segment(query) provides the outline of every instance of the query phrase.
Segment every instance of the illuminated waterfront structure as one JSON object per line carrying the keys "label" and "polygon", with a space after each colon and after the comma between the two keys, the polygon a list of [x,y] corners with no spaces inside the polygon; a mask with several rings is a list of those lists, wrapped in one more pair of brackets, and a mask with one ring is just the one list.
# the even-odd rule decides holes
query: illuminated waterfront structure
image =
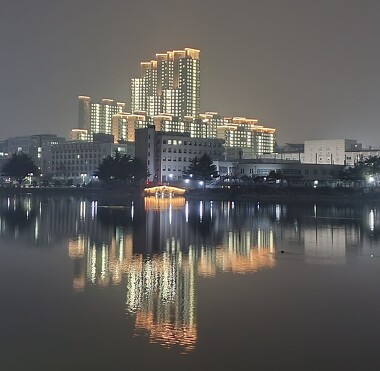
{"label": "illuminated waterfront structure", "polygon": [[182,50],[174,50],[156,54],[156,59],[146,62],[141,62],[141,73],[139,78],[133,78],[131,82],[131,107],[133,114],[137,111],[146,111],[149,117],[162,114],[170,114],[182,119],[186,116],[190,116],[195,118],[199,116],[200,104],[200,50],[189,48]]}
{"label": "illuminated waterfront structure", "polygon": [[79,106],[78,127],[75,129],[80,129],[87,130],[88,133],[87,140],[92,141],[93,135],[95,133],[99,133],[112,134],[112,117],[113,115],[124,111],[125,107],[125,103],[116,101],[112,99],[103,99],[99,102],[92,102],[90,97],[86,96],[78,96]]}

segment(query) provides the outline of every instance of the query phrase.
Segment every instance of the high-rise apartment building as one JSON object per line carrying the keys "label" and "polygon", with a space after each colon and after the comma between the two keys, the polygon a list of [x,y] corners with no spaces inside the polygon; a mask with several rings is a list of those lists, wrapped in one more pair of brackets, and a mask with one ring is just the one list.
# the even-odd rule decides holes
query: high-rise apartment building
{"label": "high-rise apartment building", "polygon": [[112,134],[112,117],[113,115],[124,111],[125,103],[116,101],[112,99],[103,99],[99,102],[92,102],[90,97],[86,96],[79,96],[79,106],[78,129],[88,130],[88,140],[92,140],[93,134],[97,133]]}
{"label": "high-rise apartment building", "polygon": [[198,117],[200,109],[200,51],[195,49],[187,48],[183,50],[175,50],[156,54],[156,59],[149,62],[141,62],[141,77],[132,79],[131,84],[131,108],[133,113],[137,111],[145,111],[149,117],[164,114],[169,114],[178,117],[182,120],[185,116]]}
{"label": "high-rise apartment building", "polygon": [[217,138],[225,140],[225,142],[227,157],[251,158],[255,155],[260,155],[266,153],[270,153],[274,152],[275,142],[275,129],[258,125],[258,120],[254,119],[249,119],[242,117],[235,117],[233,118],[224,118],[225,123],[217,126]]}

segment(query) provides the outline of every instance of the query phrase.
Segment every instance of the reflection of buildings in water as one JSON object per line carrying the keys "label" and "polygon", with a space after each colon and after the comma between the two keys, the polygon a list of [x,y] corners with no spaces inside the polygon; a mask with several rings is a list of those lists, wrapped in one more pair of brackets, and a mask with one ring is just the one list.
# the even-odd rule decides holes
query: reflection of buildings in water
{"label": "reflection of buildings in water", "polygon": [[145,209],[146,211],[151,210],[162,210],[171,208],[174,209],[182,209],[185,205],[185,198],[183,197],[145,197],[144,200]]}
{"label": "reflection of buildings in water", "polygon": [[195,298],[195,255],[191,249],[185,256],[179,248],[176,251],[169,251],[159,255],[155,255],[148,259],[139,259],[132,265],[127,273],[127,289],[126,302],[127,312],[136,316],[136,334],[147,331],[152,342],[156,342],[166,346],[180,345],[187,351],[193,350],[197,337],[196,316],[195,311],[196,307]]}
{"label": "reflection of buildings in water", "polygon": [[105,230],[97,225],[96,216],[97,205],[95,201],[91,202],[72,197],[68,197],[50,196],[45,198],[34,196],[29,194],[5,198],[0,198],[0,235],[14,238],[15,239],[23,239],[29,243],[33,242],[35,246],[43,247],[53,245],[60,241],[68,239],[79,234],[96,236],[99,233],[103,239]]}
{"label": "reflection of buildings in water", "polygon": [[259,228],[256,231],[228,232],[226,245],[218,246],[214,250],[202,249],[198,260],[198,274],[205,276],[214,276],[219,269],[224,272],[243,273],[250,273],[255,272],[261,269],[269,269],[275,266],[274,252],[275,252],[273,230],[263,230]]}
{"label": "reflection of buildings in water", "polygon": [[346,261],[346,247],[347,243],[346,236],[346,229],[343,227],[335,227],[331,225],[322,225],[315,228],[304,228],[305,254],[305,261],[309,263],[318,264],[344,264]]}
{"label": "reflection of buildings in water", "polygon": [[104,242],[97,244],[87,237],[80,235],[74,240],[69,240],[69,256],[74,259],[74,280],[73,285],[75,289],[80,291],[84,289],[86,280],[93,284],[104,287],[110,284],[114,285],[120,283],[122,279],[122,275],[128,271],[128,263],[132,256],[132,236],[124,232],[122,228],[116,227],[115,234],[112,236],[109,244]]}

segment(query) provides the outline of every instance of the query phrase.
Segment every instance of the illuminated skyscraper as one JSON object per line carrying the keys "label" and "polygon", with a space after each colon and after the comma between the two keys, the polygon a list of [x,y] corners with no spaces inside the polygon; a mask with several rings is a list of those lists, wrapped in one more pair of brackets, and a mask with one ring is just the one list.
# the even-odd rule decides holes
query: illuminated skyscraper
{"label": "illuminated skyscraper", "polygon": [[195,49],[187,48],[183,50],[175,50],[156,54],[156,59],[149,62],[141,62],[141,77],[132,79],[131,84],[131,108],[133,113],[137,111],[144,111],[151,117],[162,114],[169,114],[180,118],[181,120],[188,116],[195,118],[199,117],[200,105],[200,61],[199,59],[200,51]]}
{"label": "illuminated skyscraper", "polygon": [[91,98],[86,96],[79,96],[79,106],[78,129],[82,129],[87,130],[89,140],[91,141],[94,133],[112,134],[112,117],[113,115],[124,111],[125,106],[125,102],[118,102],[112,99],[102,99],[101,102],[91,102]]}

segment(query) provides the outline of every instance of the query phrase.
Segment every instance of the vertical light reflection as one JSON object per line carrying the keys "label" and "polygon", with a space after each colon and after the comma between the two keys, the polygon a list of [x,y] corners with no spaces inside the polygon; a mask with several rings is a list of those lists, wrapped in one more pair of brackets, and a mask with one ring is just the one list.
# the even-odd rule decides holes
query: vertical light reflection
{"label": "vertical light reflection", "polygon": [[172,204],[170,201],[169,210],[169,223],[171,226],[172,222]]}
{"label": "vertical light reflection", "polygon": [[91,216],[92,220],[95,219],[95,218],[97,214],[97,205],[98,207],[97,201],[92,201],[91,206]]}
{"label": "vertical light reflection", "polygon": [[86,219],[86,203],[85,201],[81,201],[80,204],[80,220],[81,220],[85,221]]}
{"label": "vertical light reflection", "polygon": [[275,213],[276,221],[280,221],[281,213],[281,206],[278,204],[276,204],[275,209]]}
{"label": "vertical light reflection", "polygon": [[103,282],[106,278],[108,271],[108,249],[106,245],[104,244],[102,245],[101,262],[101,278]]}
{"label": "vertical light reflection", "polygon": [[186,223],[188,223],[189,217],[189,206],[188,201],[186,201],[185,206],[185,215]]}
{"label": "vertical light reflection", "polygon": [[39,236],[39,222],[38,218],[36,218],[34,232],[34,237],[35,241],[37,241]]}
{"label": "vertical light reflection", "polygon": [[134,216],[134,203],[132,200],[131,209],[131,218],[133,222]]}
{"label": "vertical light reflection", "polygon": [[210,216],[212,222],[213,214],[213,201],[210,201]]}
{"label": "vertical light reflection", "polygon": [[203,219],[203,201],[200,201],[199,211],[200,221],[201,223]]}
{"label": "vertical light reflection", "polygon": [[374,211],[375,210],[371,209],[369,215],[369,227],[371,232],[373,232],[375,227],[375,216]]}

